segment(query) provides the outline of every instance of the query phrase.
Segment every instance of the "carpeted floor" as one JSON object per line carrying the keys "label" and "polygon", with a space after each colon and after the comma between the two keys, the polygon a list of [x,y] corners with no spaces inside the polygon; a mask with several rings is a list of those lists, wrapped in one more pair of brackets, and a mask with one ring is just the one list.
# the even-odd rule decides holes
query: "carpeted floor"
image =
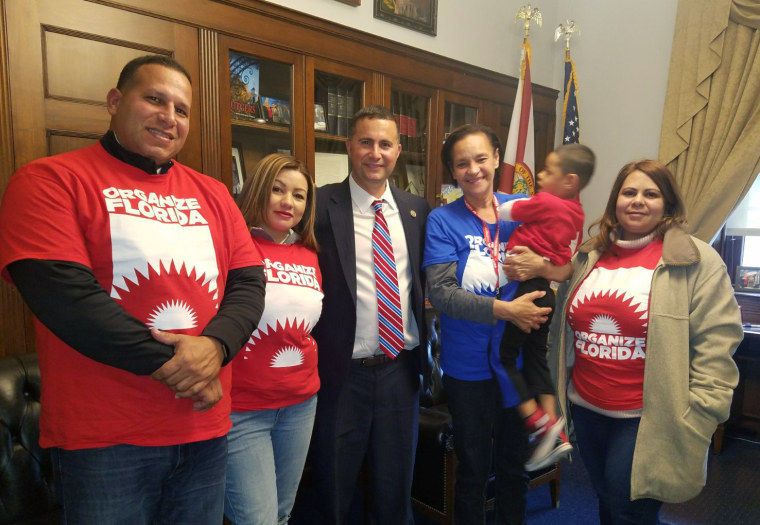
{"label": "carpeted floor", "polygon": [[760,443],[736,438],[729,438],[724,441],[723,452],[719,455],[711,454],[708,460],[708,474],[706,487],[695,499],[682,504],[664,504],[661,514],[661,524],[666,525],[747,525],[760,524]]}
{"label": "carpeted floor", "polygon": [[[708,479],[706,487],[699,496],[686,503],[664,505],[660,517],[660,525],[760,525],[760,443],[726,436],[722,454],[718,455],[711,453],[708,460]],[[581,460],[575,453],[572,462],[565,462],[563,466],[559,509],[552,508],[548,485],[543,485],[529,492],[527,506],[527,525],[592,525],[598,523],[596,499]],[[291,523],[300,525],[314,524],[313,506],[315,502],[312,494],[299,494]],[[434,525],[434,522],[422,516],[415,516],[415,525]],[[355,511],[357,525],[361,522],[361,501]],[[486,523],[493,524],[493,516],[490,512]]]}
{"label": "carpeted floor", "polygon": [[[664,504],[660,517],[660,525],[760,525],[760,443],[735,438],[727,437],[721,455],[709,455],[707,485],[700,495],[685,504]],[[580,458],[574,453],[574,461],[563,464],[560,506],[556,510],[552,507],[547,484],[528,492],[527,513],[527,525],[592,525],[598,523],[596,498]],[[430,521],[418,517],[415,525],[433,525]],[[493,517],[489,516],[488,524],[493,524]]]}
{"label": "carpeted floor", "polygon": [[[663,506],[660,517],[660,525],[760,525],[760,443],[729,437],[725,441],[722,454],[718,455],[711,453],[708,459],[708,474],[706,488],[694,499],[682,504],[667,504]],[[552,509],[547,486],[541,486],[528,494],[527,525],[586,525],[598,523],[595,496],[580,458],[576,457],[572,463],[564,463],[560,505],[559,509]]]}

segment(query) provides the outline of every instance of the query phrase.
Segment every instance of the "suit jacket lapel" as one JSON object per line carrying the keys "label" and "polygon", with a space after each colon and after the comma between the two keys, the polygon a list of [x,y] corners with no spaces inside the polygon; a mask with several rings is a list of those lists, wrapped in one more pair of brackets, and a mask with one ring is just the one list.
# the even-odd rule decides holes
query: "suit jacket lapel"
{"label": "suit jacket lapel", "polygon": [[335,189],[338,190],[330,197],[331,203],[327,210],[339,258],[348,287],[351,293],[354,304],[356,306],[356,262],[352,204],[348,179]]}

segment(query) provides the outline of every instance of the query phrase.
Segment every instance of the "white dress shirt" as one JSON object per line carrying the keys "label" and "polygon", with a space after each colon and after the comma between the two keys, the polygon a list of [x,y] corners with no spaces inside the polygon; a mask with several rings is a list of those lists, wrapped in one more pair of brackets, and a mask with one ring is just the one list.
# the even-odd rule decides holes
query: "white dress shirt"
{"label": "white dress shirt", "polygon": [[[357,307],[356,329],[353,358],[362,358],[380,354],[377,299],[372,242],[375,214],[372,204],[376,199],[357,184],[351,175],[349,179],[354,225],[356,257]],[[404,332],[404,349],[413,349],[419,345],[419,336],[418,329],[411,306],[412,296],[412,275],[406,241],[398,207],[387,183],[386,188],[381,198],[384,202],[382,210],[390,231],[398,276]]]}

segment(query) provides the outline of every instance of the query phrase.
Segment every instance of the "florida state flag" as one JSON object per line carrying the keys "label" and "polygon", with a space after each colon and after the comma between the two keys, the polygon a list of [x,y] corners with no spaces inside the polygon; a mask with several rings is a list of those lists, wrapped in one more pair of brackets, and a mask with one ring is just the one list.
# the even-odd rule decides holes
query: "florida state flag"
{"label": "florida state flag", "polygon": [[531,80],[530,73],[531,51],[530,44],[526,41],[522,46],[521,72],[506,146],[499,187],[499,191],[507,193],[521,193],[533,195],[535,191],[534,164],[534,129]]}

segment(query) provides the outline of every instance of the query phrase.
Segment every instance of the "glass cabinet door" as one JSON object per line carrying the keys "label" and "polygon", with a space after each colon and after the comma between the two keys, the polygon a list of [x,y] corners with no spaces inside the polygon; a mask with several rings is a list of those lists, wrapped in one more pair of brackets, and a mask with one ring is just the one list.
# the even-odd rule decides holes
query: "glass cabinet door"
{"label": "glass cabinet door", "polygon": [[344,180],[351,171],[345,144],[353,121],[353,114],[365,105],[366,95],[372,84],[372,72],[321,60],[314,59],[310,62],[313,73],[313,129],[314,165],[310,166],[317,186]]}
{"label": "glass cabinet door", "polygon": [[[439,148],[443,145],[448,135],[458,127],[464,124],[474,124],[479,122],[481,102],[451,93],[442,93],[439,102],[439,113],[442,117],[439,122]],[[445,166],[439,165],[440,179],[440,193],[436,194],[438,204],[446,204],[455,200],[461,196],[461,190],[454,185],[454,180]]]}
{"label": "glass cabinet door", "polygon": [[391,109],[395,116],[398,126],[402,150],[390,181],[400,188],[413,194],[426,197],[426,193],[429,169],[428,154],[428,143],[430,119],[431,93],[422,93],[412,85],[405,85],[401,82],[394,82],[394,86],[391,91]]}
{"label": "glass cabinet door", "polygon": [[[228,160],[222,157],[223,181],[228,183],[235,197],[239,194],[246,176],[252,173],[257,163],[267,154],[278,152],[294,155],[294,131],[298,115],[302,115],[303,100],[294,100],[294,80],[299,59],[294,55],[244,42],[233,42],[221,54],[225,62],[219,65],[228,73],[228,84],[222,82],[222,112],[220,120],[222,130],[229,129],[231,153]],[[229,88],[229,97],[223,96]],[[223,149],[225,142],[223,133]],[[298,77],[303,78],[299,71]]]}

